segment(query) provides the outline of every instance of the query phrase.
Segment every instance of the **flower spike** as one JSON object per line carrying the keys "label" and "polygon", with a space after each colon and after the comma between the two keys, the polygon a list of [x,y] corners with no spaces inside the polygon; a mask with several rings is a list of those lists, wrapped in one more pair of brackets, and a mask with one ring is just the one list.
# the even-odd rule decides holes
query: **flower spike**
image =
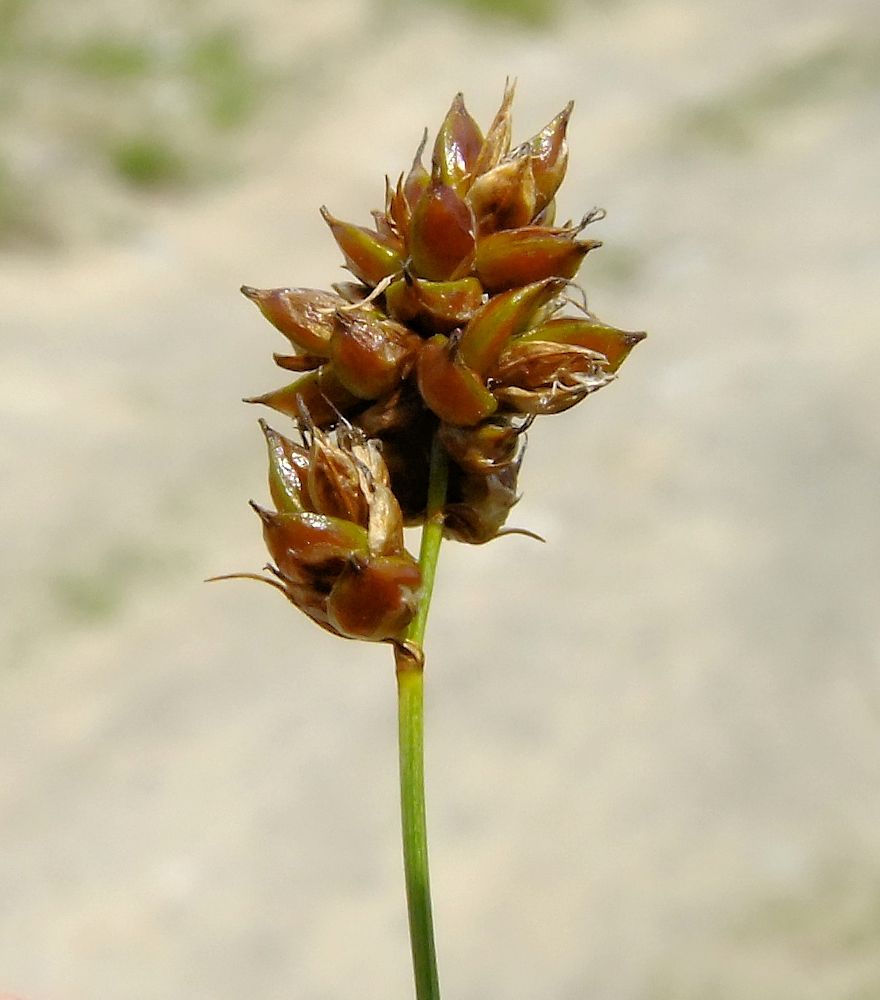
{"label": "flower spike", "polygon": [[536,417],[563,412],[614,380],[633,347],[645,337],[599,321],[587,309],[585,295],[573,283],[586,256],[602,243],[582,236],[585,227],[605,214],[596,208],[574,224],[554,225],[557,196],[568,165],[567,131],[573,108],[571,101],[528,141],[512,145],[513,82],[507,81],[498,111],[484,134],[457,93],[431,145],[430,165],[424,166],[429,137],[425,130],[409,169],[384,180],[384,199],[368,227],[345,222],[320,208],[354,280],[333,285],[333,291],[299,288],[241,289],[292,345],[293,351],[274,355],[278,366],[299,376],[287,385],[249,399],[290,417],[300,427],[301,444],[262,424],[269,457],[269,488],[277,512],[258,510],[273,563],[271,582],[322,626],[343,635],[398,642],[413,614],[419,586],[414,558],[404,549],[403,524],[423,524],[428,515],[432,442],[436,442],[450,471],[442,527],[448,538],[479,544],[501,535],[515,503],[527,429]]}
{"label": "flower spike", "polygon": [[[416,994],[419,1000],[439,1000],[428,874],[423,774],[423,640],[442,539],[478,545],[512,533],[544,540],[527,529],[507,526],[517,502],[528,429],[537,418],[566,411],[617,378],[622,365],[645,334],[618,329],[597,319],[587,307],[586,295],[574,281],[586,256],[602,243],[581,237],[585,227],[605,215],[596,208],[576,223],[555,224],[557,200],[568,162],[567,129],[574,105],[570,102],[536,136],[512,146],[513,81],[506,81],[500,108],[485,134],[456,94],[432,144],[429,166],[423,162],[429,139],[426,129],[409,170],[385,176],[382,206],[371,211],[372,225],[349,224],[320,208],[353,279],[330,286],[334,290],[241,288],[289,342],[293,351],[273,356],[279,368],[299,374],[291,383],[249,399],[293,419],[298,434],[290,439],[259,420],[267,450],[269,491],[275,510],[252,501],[271,560],[263,571],[215,578],[248,578],[268,583],[322,629],[343,638],[392,644],[397,684],[404,861]],[[406,549],[404,526],[422,526],[419,561]],[[571,465],[590,460],[579,454]]]}

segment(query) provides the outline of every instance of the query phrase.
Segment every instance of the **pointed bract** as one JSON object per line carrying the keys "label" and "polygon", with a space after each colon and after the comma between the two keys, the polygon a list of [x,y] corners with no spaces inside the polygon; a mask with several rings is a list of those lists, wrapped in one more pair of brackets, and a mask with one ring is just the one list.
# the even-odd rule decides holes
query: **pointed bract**
{"label": "pointed bract", "polygon": [[566,134],[568,124],[574,105],[572,101],[531,140],[527,143],[536,191],[536,208],[539,212],[551,201],[563,180],[566,172],[568,157]]}
{"label": "pointed bract", "polygon": [[496,292],[552,277],[571,279],[575,277],[586,254],[602,244],[598,241],[575,239],[569,231],[529,226],[495,233],[480,240],[477,247],[474,265],[477,276],[488,291]]}
{"label": "pointed bract", "polygon": [[478,311],[468,324],[459,341],[460,356],[465,365],[484,377],[499,358],[508,340],[526,329],[531,323],[536,312],[560,293],[567,283],[563,279],[550,278],[504,292],[493,297]]}
{"label": "pointed bract", "polygon": [[374,287],[383,279],[401,270],[403,262],[401,245],[396,238],[336,219],[326,208],[322,206],[321,214],[329,226],[336,241],[345,258],[346,264],[354,275],[370,287]]}
{"label": "pointed bract", "polygon": [[310,372],[288,385],[258,396],[246,398],[245,402],[265,405],[296,420],[300,418],[303,405],[307,408],[316,426],[325,427],[336,425],[340,415],[348,412],[359,403],[359,399],[342,385],[331,363],[327,363],[317,371]]}
{"label": "pointed bract", "polygon": [[475,172],[477,176],[485,173],[498,165],[510,150],[512,131],[511,109],[515,91],[515,81],[506,81],[505,88],[501,105],[486,135],[482,149],[476,163]]}
{"label": "pointed bract", "polygon": [[335,308],[345,303],[338,295],[315,289],[292,288],[258,289],[242,285],[241,292],[258,306],[263,315],[297,348],[307,353],[326,358],[329,354],[329,342],[332,331]]}
{"label": "pointed bract", "polygon": [[296,513],[304,511],[306,507],[304,500],[304,480],[309,468],[308,451],[272,429],[264,420],[260,419],[259,423],[266,439],[269,461],[269,486],[272,499],[278,511],[282,513]]}
{"label": "pointed bract", "polygon": [[645,332],[627,332],[602,323],[594,319],[574,317],[557,317],[535,327],[522,336],[522,340],[549,341],[559,344],[575,345],[600,353],[606,358],[608,371],[613,373],[617,371],[634,346],[646,337]]}
{"label": "pointed bract", "polygon": [[410,170],[407,175],[403,185],[403,193],[409,209],[410,214],[424,191],[430,183],[430,176],[422,162],[422,156],[428,140],[428,130],[425,129],[419,146],[414,157]]}
{"label": "pointed bract", "polygon": [[478,126],[465,108],[463,96],[460,92],[453,100],[451,107],[438,132],[432,158],[433,176],[460,193],[464,193],[468,186],[483,144],[483,136]]}

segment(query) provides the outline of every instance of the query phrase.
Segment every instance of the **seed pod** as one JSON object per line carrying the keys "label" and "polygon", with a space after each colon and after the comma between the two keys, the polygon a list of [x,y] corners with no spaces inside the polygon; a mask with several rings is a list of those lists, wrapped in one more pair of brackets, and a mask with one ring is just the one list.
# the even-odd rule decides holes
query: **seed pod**
{"label": "seed pod", "polygon": [[468,324],[460,339],[459,348],[462,361],[479,375],[485,376],[497,361],[508,340],[528,327],[539,309],[552,300],[565,286],[566,282],[562,279],[550,278],[501,293],[491,298],[475,315]]}
{"label": "seed pod", "polygon": [[298,288],[258,289],[242,285],[241,292],[258,306],[263,315],[299,350],[324,358],[329,357],[329,342],[333,327],[334,311],[345,302],[339,296],[322,290]]}
{"label": "seed pod", "polygon": [[355,276],[367,285],[373,287],[383,279],[402,269],[402,247],[396,238],[336,219],[324,205],[320,210],[345,258],[346,264]]}
{"label": "seed pod", "polygon": [[417,563],[408,553],[398,556],[376,556],[352,558],[334,584],[327,601],[327,615],[330,625],[340,634],[349,638],[371,641],[383,641],[401,637],[417,611],[421,582],[421,576]]}
{"label": "seed pod", "polygon": [[606,368],[610,372],[616,372],[634,346],[646,337],[645,332],[627,332],[602,323],[596,320],[577,317],[557,317],[530,329],[519,338],[522,342],[543,341],[579,346],[602,354],[607,360]]}
{"label": "seed pod", "polygon": [[415,561],[404,548],[402,512],[389,486],[390,476],[377,443],[349,424],[342,424],[333,436],[316,428],[308,411],[301,407],[300,424],[304,445],[297,445],[262,424],[269,448],[270,490],[281,509],[277,513],[251,504],[262,520],[265,543],[276,565],[267,567],[274,577],[254,577],[274,585],[317,623],[339,635],[378,641],[396,638],[411,620],[416,607],[421,574]]}
{"label": "seed pod", "polygon": [[312,580],[317,582],[326,577],[334,577],[340,573],[352,555],[358,554],[366,556],[368,552],[367,531],[360,526],[342,519],[308,511],[297,513],[277,513],[267,510],[252,502],[251,506],[261,518],[265,543],[280,572],[284,578],[301,582]]}
{"label": "seed pod", "polygon": [[482,544],[497,537],[511,510],[518,500],[517,485],[519,466],[517,461],[487,475],[461,474],[453,483],[450,493],[452,500],[444,509],[444,535],[456,540],[472,544]]}
{"label": "seed pod", "polygon": [[297,513],[305,510],[304,494],[305,488],[304,481],[309,469],[309,457],[307,449],[291,441],[268,426],[264,420],[260,419],[259,424],[266,439],[269,461],[269,486],[272,500],[280,513]]}
{"label": "seed pod", "polygon": [[453,100],[451,107],[438,132],[433,153],[433,175],[445,184],[462,194],[469,185],[473,170],[483,145],[483,136],[477,124],[466,110],[462,94],[458,93]]}
{"label": "seed pod", "polygon": [[385,301],[388,312],[393,318],[425,330],[429,334],[446,333],[466,323],[483,303],[483,290],[478,280],[470,276],[456,281],[434,282],[404,274],[403,278],[392,283],[385,291]]}
{"label": "seed pod", "polygon": [[419,390],[426,405],[442,420],[457,426],[472,426],[494,413],[497,408],[497,402],[476,373],[461,361],[453,340],[437,335],[426,341],[419,356],[417,367],[417,377]]}
{"label": "seed pod", "polygon": [[576,240],[570,230],[547,229],[539,226],[528,226],[517,229],[497,232],[480,239],[477,244],[474,265],[477,276],[488,291],[496,292],[551,277],[574,278],[586,254],[591,250],[602,245],[600,241]]}
{"label": "seed pod", "polygon": [[300,418],[303,405],[308,410],[315,425],[319,427],[330,427],[337,423],[341,414],[347,413],[359,403],[359,399],[342,385],[332,365],[328,362],[317,371],[310,372],[288,385],[258,396],[245,398],[244,402],[266,405],[296,420]]}
{"label": "seed pod", "polygon": [[448,281],[468,274],[475,244],[475,226],[471,210],[453,188],[433,179],[414,206],[407,237],[407,247],[414,272],[417,276],[436,281]]}
{"label": "seed pod", "polygon": [[362,399],[374,400],[390,392],[406,377],[414,361],[417,339],[407,328],[390,320],[380,320],[360,310],[340,310],[336,316],[336,325],[331,342],[331,354],[339,381],[354,395]]}
{"label": "seed pod", "polygon": [[536,189],[536,209],[539,211],[551,201],[565,176],[568,158],[566,135],[567,126],[575,103],[570,101],[564,109],[527,143]]}

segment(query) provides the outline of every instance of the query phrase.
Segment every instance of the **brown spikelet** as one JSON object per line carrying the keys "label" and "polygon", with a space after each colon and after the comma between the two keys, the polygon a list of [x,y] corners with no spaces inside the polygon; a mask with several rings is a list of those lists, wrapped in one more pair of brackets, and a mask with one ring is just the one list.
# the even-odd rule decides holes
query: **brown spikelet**
{"label": "brown spikelet", "polygon": [[511,531],[504,526],[516,500],[527,427],[537,416],[563,412],[612,380],[643,333],[624,331],[598,320],[587,309],[585,295],[574,283],[587,255],[602,244],[581,234],[605,213],[594,209],[575,224],[555,225],[556,201],[568,164],[567,133],[573,107],[571,102],[530,139],[512,146],[513,82],[507,82],[498,112],[484,134],[457,93],[437,133],[426,168],[427,130],[407,171],[385,178],[382,208],[372,212],[372,225],[349,224],[320,209],[354,278],[327,292],[303,288],[241,289],[291,344],[294,352],[274,355],[279,367],[300,374],[292,383],[250,399],[291,417],[300,426],[302,445],[263,425],[269,455],[270,489],[277,513],[257,508],[274,565],[269,580],[324,628],[356,638],[398,641],[416,606],[418,568],[404,547],[403,526],[424,520],[431,443],[436,434],[450,461],[450,485],[445,511],[445,533],[455,539],[477,544]]}

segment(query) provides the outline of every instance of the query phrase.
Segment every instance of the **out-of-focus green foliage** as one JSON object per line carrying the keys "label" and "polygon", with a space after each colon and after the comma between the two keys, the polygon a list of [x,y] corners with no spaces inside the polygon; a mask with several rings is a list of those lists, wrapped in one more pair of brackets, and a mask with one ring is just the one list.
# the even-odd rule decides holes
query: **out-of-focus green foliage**
{"label": "out-of-focus green foliage", "polygon": [[[81,29],[68,18],[59,25],[22,0],[0,0],[0,243],[51,243],[63,239],[75,215],[81,228],[100,232],[102,228],[112,231],[125,215],[125,201],[142,189],[156,191],[205,182],[236,168],[240,135],[254,117],[275,77],[261,61],[242,31],[229,24],[217,24],[195,13],[148,33],[99,21]],[[94,221],[72,206],[94,205]],[[67,201],[60,199],[60,190],[67,189]]]}
{"label": "out-of-focus green foliage", "polygon": [[423,3],[431,2],[432,6],[445,6],[482,20],[536,27],[548,26],[554,21],[559,10],[558,0],[422,0]]}
{"label": "out-of-focus green foliage", "polygon": [[140,77],[148,73],[154,65],[154,58],[148,47],[142,43],[108,37],[93,37],[73,48],[67,55],[68,64],[74,70],[109,81],[116,81]]}
{"label": "out-of-focus green foliage", "polygon": [[109,150],[110,160],[115,171],[122,179],[138,187],[149,188],[168,186],[184,181],[187,174],[187,163],[183,155],[170,145],[168,141],[159,136],[147,135],[139,135],[117,141]]}
{"label": "out-of-focus green foliage", "polygon": [[729,151],[744,151],[753,147],[772,124],[775,114],[821,101],[848,99],[852,93],[863,92],[880,84],[880,47],[876,39],[867,38],[841,37],[800,53],[746,81],[737,89],[702,101],[682,116],[680,123],[685,136]]}
{"label": "out-of-focus green foliage", "polygon": [[555,0],[443,0],[449,5],[486,18],[500,18],[529,25],[544,25],[550,23],[556,15],[558,6]]}
{"label": "out-of-focus green foliage", "polygon": [[133,592],[146,580],[160,580],[187,561],[186,553],[137,548],[131,543],[122,545],[111,545],[104,551],[96,554],[89,563],[72,568],[61,568],[48,579],[48,594],[57,615],[68,622],[85,623],[111,620],[124,609]]}

